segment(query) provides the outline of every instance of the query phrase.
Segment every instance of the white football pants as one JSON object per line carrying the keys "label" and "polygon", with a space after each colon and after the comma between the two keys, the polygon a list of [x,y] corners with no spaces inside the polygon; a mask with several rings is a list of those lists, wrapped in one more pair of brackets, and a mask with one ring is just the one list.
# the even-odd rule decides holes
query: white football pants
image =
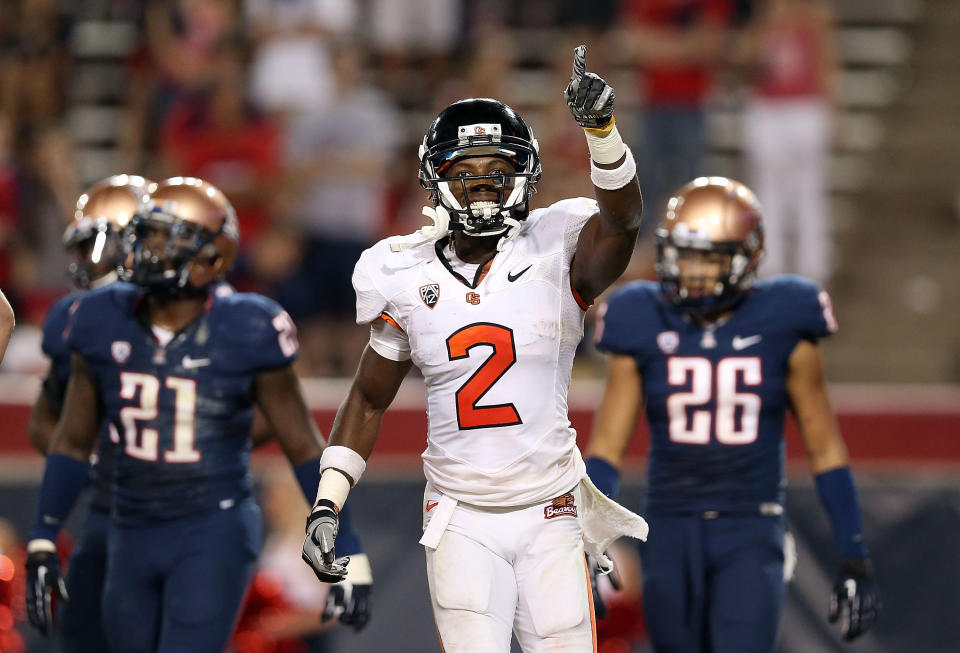
{"label": "white football pants", "polygon": [[[517,508],[481,508],[461,503],[456,505],[436,549],[426,548],[427,571],[432,603],[442,647],[444,653],[510,653],[511,631],[516,635],[524,653],[588,653],[596,651],[596,637],[589,577],[585,562],[580,521],[568,506],[557,507],[548,502]],[[424,498],[424,529],[428,525],[441,494],[427,483]],[[575,506],[580,506],[580,493],[578,488],[572,492]]]}

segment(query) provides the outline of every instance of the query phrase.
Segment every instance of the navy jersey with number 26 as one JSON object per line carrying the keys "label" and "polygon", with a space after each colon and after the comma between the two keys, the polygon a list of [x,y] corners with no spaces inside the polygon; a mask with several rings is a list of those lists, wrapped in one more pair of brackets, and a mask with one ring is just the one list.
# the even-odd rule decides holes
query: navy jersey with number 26
{"label": "navy jersey with number 26", "polygon": [[801,339],[817,340],[837,330],[828,294],[812,282],[797,276],[781,276],[756,283],[725,323],[704,327],[681,313],[663,298],[656,283],[638,282],[626,285],[609,298],[596,345],[604,352],[632,356],[641,375],[645,410],[651,434],[648,479],[648,512],[687,513],[710,510],[755,513],[761,503],[782,502],[785,482],[783,428],[788,399],[786,384],[789,357]]}
{"label": "navy jersey with number 26", "polygon": [[114,514],[120,523],[134,523],[174,518],[230,506],[251,494],[249,463],[254,379],[262,372],[287,366],[297,357],[298,345],[293,322],[276,302],[255,294],[210,295],[205,314],[161,347],[146,320],[142,290],[130,284],[116,283],[84,294],[68,327],[66,339],[70,351],[82,355],[100,388],[105,418],[120,444],[114,482]]}

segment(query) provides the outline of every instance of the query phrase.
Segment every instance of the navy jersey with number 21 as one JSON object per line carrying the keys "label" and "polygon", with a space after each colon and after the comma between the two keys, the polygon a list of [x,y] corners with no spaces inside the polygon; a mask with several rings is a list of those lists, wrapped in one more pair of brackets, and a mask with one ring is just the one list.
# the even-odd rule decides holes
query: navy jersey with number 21
{"label": "navy jersey with number 21", "polygon": [[249,462],[254,380],[262,372],[287,366],[296,358],[298,348],[294,324],[277,303],[255,294],[210,295],[205,313],[164,346],[156,340],[147,321],[142,290],[130,284],[116,283],[84,294],[68,327],[66,342],[72,352],[82,355],[101,390],[105,418],[120,444],[114,482],[114,514],[119,523],[140,523],[186,516],[232,505],[251,494]]}

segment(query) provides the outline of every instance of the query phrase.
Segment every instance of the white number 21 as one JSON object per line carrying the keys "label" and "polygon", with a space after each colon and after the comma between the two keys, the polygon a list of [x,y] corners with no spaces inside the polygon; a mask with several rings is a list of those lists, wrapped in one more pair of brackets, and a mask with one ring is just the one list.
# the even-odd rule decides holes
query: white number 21
{"label": "white number 21", "polygon": [[[156,429],[148,428],[138,429],[137,421],[150,421],[157,418],[160,381],[156,376],[141,373],[121,372],[120,377],[121,384],[120,395],[122,399],[135,399],[139,387],[139,405],[123,407],[120,411],[120,419],[124,429],[125,452],[129,456],[148,461],[157,461],[159,435]],[[195,448],[196,380],[177,377],[167,377],[165,386],[174,391],[174,411],[173,448],[163,452],[164,463],[187,463],[198,462],[201,458],[200,451]]]}
{"label": "white number 21", "polygon": [[[745,386],[760,386],[762,382],[762,370],[760,357],[731,357],[720,359],[715,370],[711,360],[701,357],[672,357],[667,360],[667,383],[672,386],[691,386],[689,391],[672,393],[667,400],[670,441],[681,443],[706,445],[710,442],[712,421],[718,443],[730,445],[741,445],[753,442],[758,438],[761,397],[757,394],[738,391],[738,381]],[[712,415],[709,409],[696,409],[688,414],[688,408],[706,405],[713,398],[716,406]],[[741,408],[739,429],[736,422],[737,408]]]}

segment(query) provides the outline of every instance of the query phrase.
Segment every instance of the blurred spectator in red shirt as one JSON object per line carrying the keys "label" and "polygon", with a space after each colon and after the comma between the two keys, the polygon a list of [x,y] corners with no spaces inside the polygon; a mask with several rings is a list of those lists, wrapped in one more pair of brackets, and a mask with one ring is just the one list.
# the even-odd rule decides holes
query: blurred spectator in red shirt
{"label": "blurred spectator in red shirt", "polygon": [[[727,27],[732,15],[732,8],[728,0],[625,0],[623,7],[625,28],[620,35],[621,48],[628,59],[636,64],[637,78],[643,109],[637,155],[646,216],[659,216],[664,203],[673,191],[699,174],[699,166],[704,147],[704,104],[710,92],[715,70],[721,62]],[[647,218],[645,232],[653,228],[657,220]]]}
{"label": "blurred spectator in red shirt", "polygon": [[248,102],[246,95],[246,74],[243,43],[237,40],[229,40],[220,46],[217,57],[211,64],[216,74],[202,91],[181,97],[174,106],[164,127],[160,146],[164,159],[164,174],[201,177],[219,187],[231,200],[238,214],[242,246],[250,246],[267,227],[270,219],[269,202],[280,172],[280,135],[273,123]]}

